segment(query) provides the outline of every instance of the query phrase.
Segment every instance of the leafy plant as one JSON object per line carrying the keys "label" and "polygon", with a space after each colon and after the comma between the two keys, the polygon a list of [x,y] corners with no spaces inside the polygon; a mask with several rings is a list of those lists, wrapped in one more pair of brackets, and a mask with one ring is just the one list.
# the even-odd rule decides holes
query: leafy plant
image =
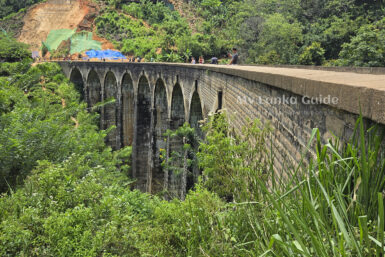
{"label": "leafy plant", "polygon": [[385,41],[385,36],[384,29],[385,19],[384,19],[374,24],[365,25],[360,28],[356,36],[352,38],[349,43],[344,43],[341,50],[340,55],[344,65],[365,66],[385,66],[384,57],[384,51],[385,51],[383,42]]}
{"label": "leafy plant", "polygon": [[23,59],[31,58],[31,54],[29,50],[27,45],[22,43],[17,42],[16,40],[10,37],[6,34],[4,33],[0,33],[0,63],[5,62],[15,62],[25,60]]}
{"label": "leafy plant", "polygon": [[321,44],[317,42],[313,42],[311,45],[306,48],[305,49],[301,55],[300,54],[299,61],[300,63],[306,65],[322,65],[325,59],[324,55],[325,51],[321,46]]}

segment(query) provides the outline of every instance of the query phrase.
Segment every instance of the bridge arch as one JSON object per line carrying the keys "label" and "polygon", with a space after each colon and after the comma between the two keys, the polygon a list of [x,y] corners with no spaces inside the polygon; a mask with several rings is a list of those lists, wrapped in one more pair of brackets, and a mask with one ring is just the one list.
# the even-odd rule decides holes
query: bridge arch
{"label": "bridge arch", "polygon": [[[115,102],[108,104],[104,106],[104,119],[103,117],[104,124],[103,128],[106,129],[110,128],[112,126],[118,127],[118,119],[119,121],[118,114],[118,86],[116,77],[113,72],[109,71],[105,74],[104,85],[104,100],[115,99]],[[120,147],[118,144],[118,132],[116,128],[109,132],[106,138],[106,143],[116,150]]]}
{"label": "bridge arch", "polygon": [[[197,136],[203,138],[203,133],[200,127],[200,123],[199,122],[204,119],[201,99],[197,88],[196,88],[192,95],[190,103],[189,116],[189,123],[191,127],[195,129],[195,132]],[[193,167],[189,167],[189,175],[187,178],[187,191],[192,188],[193,188],[194,184],[198,182],[198,178],[201,173],[200,168],[196,165],[191,166]],[[194,142],[193,141],[192,146],[197,152],[199,148],[199,145],[196,145],[196,142]]]}
{"label": "bridge arch", "polygon": [[159,182],[163,180],[163,188],[167,188],[168,172],[164,173],[161,164],[160,153],[160,149],[167,149],[167,144],[165,141],[164,132],[165,134],[169,126],[168,117],[168,111],[167,90],[164,81],[160,78],[155,82],[154,99],[154,107],[153,111],[154,127],[153,140],[154,144],[153,151],[153,180],[159,183],[152,185],[152,189],[155,193],[161,191],[162,186]]}
{"label": "bridge arch", "polygon": [[85,100],[85,90],[83,76],[79,69],[76,67],[75,67],[71,70],[70,75],[70,81],[75,85],[75,89],[80,93],[81,99],[81,100]]}
{"label": "bridge arch", "polygon": [[133,141],[134,131],[134,110],[135,98],[133,82],[131,75],[129,73],[125,73],[122,78],[121,87],[122,92],[121,96],[122,112],[122,122],[121,141],[123,146],[127,146],[132,145]]}
{"label": "bridge arch", "polygon": [[92,107],[96,104],[100,102],[101,102],[101,88],[102,90],[100,79],[96,71],[92,69],[88,74],[87,78],[87,82],[86,89],[88,96],[88,103],[90,107]]}
{"label": "bridge arch", "polygon": [[200,134],[200,126],[199,121],[203,120],[203,111],[200,97],[198,91],[195,90],[193,94],[190,102],[189,117],[189,123],[191,127],[195,128],[198,134]]}
{"label": "bridge arch", "polygon": [[136,137],[135,148],[135,162],[134,177],[137,178],[138,188],[148,192],[148,187],[151,183],[150,164],[151,137],[151,92],[149,82],[146,76],[142,75],[139,79],[138,86],[138,91],[136,105],[136,129],[135,133]]}
{"label": "bridge arch", "polygon": [[[87,79],[86,91],[87,99],[86,98],[89,108],[93,108],[96,104],[102,101],[102,88],[101,84],[100,79],[96,71],[92,69],[88,74]],[[97,110],[100,116],[100,110]],[[101,122],[102,118],[101,120],[100,118],[100,124]],[[101,127],[103,126],[98,125]]]}
{"label": "bridge arch", "polygon": [[[170,129],[175,130],[182,126],[185,121],[185,113],[184,98],[183,94],[182,89],[178,81],[174,86],[172,91],[171,106],[171,110]],[[186,188],[186,176],[187,174],[183,171],[182,173],[178,173],[170,172],[169,177],[169,183],[168,187],[171,197],[180,197],[184,199]],[[183,138],[179,137],[169,138],[169,153],[178,153],[178,155],[183,155]],[[179,160],[175,160],[172,164],[173,166],[183,168],[183,161]]]}
{"label": "bridge arch", "polygon": [[182,89],[179,83],[176,83],[173,88],[172,92],[171,105],[171,121],[170,128],[174,130],[182,126],[185,121],[185,113],[184,98],[183,94]]}

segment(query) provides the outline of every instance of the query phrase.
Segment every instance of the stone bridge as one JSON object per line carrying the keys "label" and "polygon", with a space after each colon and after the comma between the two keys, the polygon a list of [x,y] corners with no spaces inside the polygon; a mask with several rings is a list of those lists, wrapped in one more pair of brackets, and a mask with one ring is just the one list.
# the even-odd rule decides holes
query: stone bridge
{"label": "stone bridge", "polygon": [[[275,158],[274,166],[277,171],[282,171],[286,165],[295,165],[299,161],[302,151],[308,142],[313,128],[319,128],[323,140],[327,142],[334,134],[346,141],[352,135],[357,117],[360,111],[368,124],[375,123],[385,124],[385,70],[380,68],[376,69],[364,68],[359,69],[317,68],[312,69],[280,67],[252,66],[231,66],[154,63],[86,62],[59,62],[64,72],[79,89],[84,99],[91,107],[105,99],[115,98],[116,102],[100,108],[100,128],[105,129],[116,126],[107,137],[107,142],[114,150],[129,145],[133,146],[132,174],[137,180],[138,188],[148,192],[157,192],[167,187],[166,181],[180,179],[162,170],[159,155],[159,149],[177,149],[182,144],[163,139],[167,129],[176,129],[187,121],[193,128],[199,128],[199,121],[221,109],[225,109],[231,119],[231,125],[238,131],[252,119],[258,118],[264,123],[269,122],[274,132],[271,140]],[[186,190],[178,187],[179,183],[174,181],[174,191]]]}

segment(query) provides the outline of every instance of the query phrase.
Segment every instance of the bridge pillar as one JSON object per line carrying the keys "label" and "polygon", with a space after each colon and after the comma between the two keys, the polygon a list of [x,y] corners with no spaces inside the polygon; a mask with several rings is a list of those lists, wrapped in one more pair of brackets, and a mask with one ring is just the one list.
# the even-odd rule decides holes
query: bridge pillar
{"label": "bridge pillar", "polygon": [[103,129],[108,129],[115,125],[115,128],[110,131],[106,137],[106,144],[112,147],[113,150],[116,150],[120,148],[118,122],[119,118],[118,111],[120,106],[119,103],[118,87],[118,83],[116,77],[110,70],[106,75],[104,82],[104,100],[115,99],[115,103],[110,103],[104,106],[103,111],[104,109],[103,118]]}
{"label": "bridge pillar", "polygon": [[[185,116],[184,99],[181,87],[179,83],[174,86],[173,90],[171,102],[171,111],[170,130],[176,130],[184,124],[185,120]],[[174,169],[170,172],[169,177],[169,190],[171,198],[175,197],[179,197],[181,193],[185,190],[182,186],[181,183],[184,178],[183,177],[185,173],[183,169],[184,169],[183,160],[176,158],[171,164]],[[183,138],[177,136],[170,139],[169,144],[169,150],[170,154],[176,154],[183,157]]]}
{"label": "bridge pillar", "polygon": [[[102,101],[102,88],[100,80],[98,75],[95,70],[91,70],[88,75],[87,80],[86,90],[87,92],[87,98],[88,102],[87,103],[89,107],[90,108],[94,107],[96,104]],[[104,116],[100,116],[100,121],[99,125],[101,129],[102,127],[101,125],[102,121],[102,117]],[[101,111],[100,110],[96,111],[101,115]]]}
{"label": "bridge pillar", "polygon": [[151,155],[151,94],[149,82],[145,76],[142,76],[139,80],[138,88],[138,92],[136,105],[135,134],[135,143],[133,149],[135,153],[133,161],[133,175],[137,180],[137,188],[143,191],[147,191],[148,187],[148,178],[150,171],[151,165],[150,161]]}
{"label": "bridge pillar", "polygon": [[166,141],[164,135],[169,127],[168,126],[168,118],[167,95],[166,88],[163,81],[160,79],[158,79],[155,85],[154,96],[153,121],[153,131],[152,133],[153,137],[152,150],[153,154],[152,161],[153,159],[152,182],[152,192],[159,192],[163,189],[167,188],[167,183],[164,182],[164,173],[160,156],[162,150],[166,149]]}
{"label": "bridge pillar", "polygon": [[[198,93],[197,88],[196,89],[193,94],[191,101],[189,113],[189,123],[191,127],[195,129],[196,135],[202,138],[203,138],[203,133],[200,127],[200,123],[203,119],[203,114],[201,100]],[[192,173],[192,179],[190,176],[187,182],[187,189],[188,189],[192,188],[194,184],[198,182],[198,178],[200,174],[200,172],[199,168],[195,165],[191,168],[190,172]],[[192,145],[193,149],[194,148],[197,152],[198,150],[199,145]]]}
{"label": "bridge pillar", "polygon": [[121,115],[122,119],[121,124],[121,141],[123,147],[128,146],[133,144],[134,131],[135,103],[135,99],[133,83],[131,76],[128,73],[123,76],[121,87]]}
{"label": "bridge pillar", "polygon": [[119,81],[117,81],[117,86],[116,105],[116,145],[117,149],[123,148],[122,147],[122,128],[123,124],[122,117],[122,93],[121,82]]}

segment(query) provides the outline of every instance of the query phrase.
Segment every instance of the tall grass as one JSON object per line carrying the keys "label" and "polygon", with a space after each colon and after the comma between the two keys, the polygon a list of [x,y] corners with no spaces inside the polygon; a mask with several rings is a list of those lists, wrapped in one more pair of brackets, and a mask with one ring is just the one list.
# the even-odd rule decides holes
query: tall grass
{"label": "tall grass", "polygon": [[[384,256],[384,216],[383,195],[385,180],[383,151],[382,146],[384,134],[377,125],[366,130],[361,116],[357,121],[354,134],[349,142],[341,142],[337,137],[323,145],[318,128],[313,130],[306,150],[302,154],[302,158],[306,158],[306,154],[312,145],[315,145],[316,158],[305,165],[301,163],[298,167],[284,171],[291,180],[279,178],[267,161],[262,165],[250,165],[252,151],[247,151],[248,161],[239,161],[239,156],[245,156],[237,152],[241,147],[241,152],[251,148],[256,143],[265,143],[250,133],[246,133],[247,137],[219,134],[215,132],[208,133],[208,139],[201,149],[200,157],[208,156],[208,160],[220,166],[219,160],[212,157],[219,153],[214,153],[212,143],[222,146],[220,148],[232,152],[227,156],[221,155],[221,159],[225,159],[227,164],[236,163],[236,166],[226,167],[229,171],[236,170],[238,179],[242,178],[240,182],[247,185],[247,193],[252,194],[245,198],[245,187],[240,196],[234,195],[234,202],[229,204],[232,210],[226,213],[225,226],[231,229],[236,242],[235,247],[239,256],[378,256]],[[211,177],[218,181],[221,174],[212,174],[213,167],[203,161],[204,174],[207,169]],[[226,187],[223,183],[220,193],[224,191]],[[271,179],[276,179],[278,183],[271,183]],[[251,125],[250,130],[256,130]],[[213,181],[209,176],[207,180]],[[224,140],[220,140],[221,135]]]}

